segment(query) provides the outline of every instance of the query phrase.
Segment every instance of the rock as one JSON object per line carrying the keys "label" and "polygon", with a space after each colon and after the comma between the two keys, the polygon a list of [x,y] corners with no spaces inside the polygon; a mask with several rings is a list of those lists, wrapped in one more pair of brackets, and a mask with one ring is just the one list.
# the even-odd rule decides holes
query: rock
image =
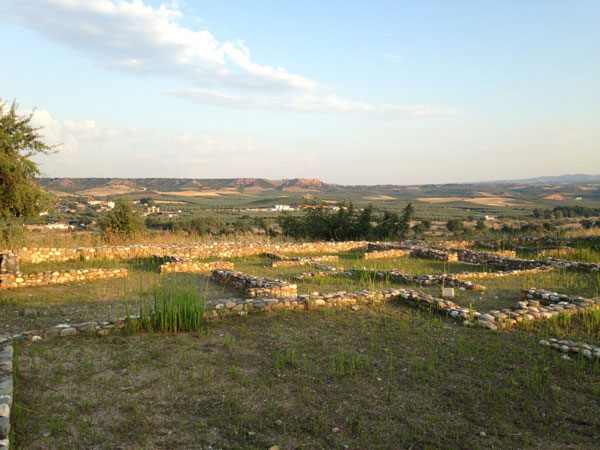
{"label": "rock", "polygon": [[0,417],[0,439],[7,439],[9,435],[10,429],[10,422],[8,417]]}
{"label": "rock", "polygon": [[477,434],[481,437],[486,437],[487,435],[488,434],[484,431],[481,431]]}
{"label": "rock", "polygon": [[353,311],[357,311],[361,308],[357,305],[353,305],[349,308]]}

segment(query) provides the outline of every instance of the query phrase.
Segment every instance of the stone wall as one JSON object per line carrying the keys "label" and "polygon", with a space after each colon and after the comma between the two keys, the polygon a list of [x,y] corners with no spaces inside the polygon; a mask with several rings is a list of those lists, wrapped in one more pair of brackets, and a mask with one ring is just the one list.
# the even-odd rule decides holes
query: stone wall
{"label": "stone wall", "polygon": [[466,290],[486,290],[485,286],[474,283],[470,281],[464,280],[457,276],[452,274],[439,274],[417,275],[408,274],[396,269],[394,269],[387,271],[376,271],[375,273],[378,278],[383,279],[389,279],[396,282],[415,284],[421,286],[432,286],[437,285],[449,287],[455,287],[462,288]]}
{"label": "stone wall", "polygon": [[234,287],[245,292],[246,297],[252,298],[257,297],[291,297],[297,295],[297,286],[281,280],[262,277],[257,277],[245,274],[241,272],[217,269],[212,271],[211,278],[221,284]]}
{"label": "stone wall", "polygon": [[19,261],[18,256],[12,253],[2,253],[0,256],[0,275],[10,274],[19,272]]}
{"label": "stone wall", "polygon": [[338,261],[339,257],[336,255],[325,255],[321,256],[316,256],[301,258],[293,258],[282,260],[275,261],[271,263],[271,267],[289,267],[307,265],[312,265],[312,263],[327,262]]}
{"label": "stone wall", "polygon": [[578,342],[556,338],[551,338],[548,340],[540,340],[539,344],[559,350],[566,354],[572,354],[576,355],[581,354],[588,359],[600,359],[600,347],[583,342]]}
{"label": "stone wall", "polygon": [[9,445],[10,425],[10,415],[13,399],[13,348],[8,338],[0,335],[0,449],[8,449]]}
{"label": "stone wall", "polygon": [[375,251],[369,252],[364,254],[364,259],[367,260],[381,259],[390,258],[399,258],[404,256],[410,253],[406,250],[396,249],[391,249],[389,250]]}
{"label": "stone wall", "polygon": [[209,273],[216,269],[222,269],[233,270],[234,266],[233,263],[226,261],[204,262],[199,262],[185,259],[187,260],[169,261],[160,266],[160,274],[177,273]]}
{"label": "stone wall", "polygon": [[106,268],[93,268],[89,269],[79,269],[55,271],[50,271],[25,274],[21,273],[0,275],[0,289],[5,289],[57,284],[61,284],[75,282],[81,282],[128,277],[127,269],[123,268],[108,269]]}
{"label": "stone wall", "polygon": [[452,251],[426,247],[417,247],[412,249],[410,253],[412,257],[417,257],[427,259],[449,262],[459,262],[459,257],[456,251],[460,250]]}
{"label": "stone wall", "polygon": [[350,241],[346,242],[283,243],[279,244],[269,243],[238,243],[234,242],[226,243],[155,245],[110,246],[79,248],[22,248],[9,251],[1,251],[0,253],[12,253],[18,255],[20,263],[62,262],[73,260],[105,259],[110,260],[172,256],[197,259],[237,257],[258,255],[262,253],[284,254],[289,253],[338,253],[366,247],[367,243],[362,241]]}

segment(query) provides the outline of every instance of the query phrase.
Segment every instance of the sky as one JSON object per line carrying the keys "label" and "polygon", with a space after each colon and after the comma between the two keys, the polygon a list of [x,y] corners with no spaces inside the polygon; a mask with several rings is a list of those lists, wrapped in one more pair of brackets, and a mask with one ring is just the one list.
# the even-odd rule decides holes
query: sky
{"label": "sky", "polygon": [[17,103],[24,114],[35,109],[34,120],[47,144],[59,144],[56,153],[36,158],[45,177],[313,178],[339,184],[427,184],[522,178],[571,173],[600,173],[600,1],[591,1],[499,1],[207,0],[152,1],[147,0],[0,0],[0,100]]}

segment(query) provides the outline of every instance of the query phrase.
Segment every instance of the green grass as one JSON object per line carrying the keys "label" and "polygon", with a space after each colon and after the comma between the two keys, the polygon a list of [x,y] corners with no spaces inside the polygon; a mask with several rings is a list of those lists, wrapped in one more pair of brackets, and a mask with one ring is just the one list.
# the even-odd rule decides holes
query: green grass
{"label": "green grass", "polygon": [[199,333],[118,335],[104,338],[86,337],[18,346],[19,363],[13,421],[16,448],[77,448],[83,443],[94,448],[267,448],[273,444],[285,448],[549,448],[594,448],[600,436],[600,365],[576,358],[563,360],[560,353],[538,345],[538,335],[529,331],[492,332],[450,325],[441,317],[389,304],[354,312],[346,310],[301,312],[233,318],[215,322]]}
{"label": "green grass", "polygon": [[127,327],[130,332],[143,330],[177,333],[183,331],[196,331],[205,325],[204,318],[206,291],[201,291],[192,283],[183,287],[172,280],[169,280],[159,285],[155,285],[151,294],[139,300],[139,320],[128,323]]}
{"label": "green grass", "polygon": [[[540,338],[559,337],[600,344],[600,311],[524,324],[511,330],[494,332],[458,326],[441,315],[388,303],[351,312],[347,309],[288,312],[232,317],[205,323],[203,317],[205,299],[239,297],[240,293],[212,283],[207,276],[186,274],[158,275],[158,260],[118,261],[115,266],[129,268],[129,279],[0,291],[0,316],[8,318],[0,326],[13,333],[62,323],[112,319],[138,312],[149,320],[134,322],[121,333],[105,338],[82,336],[30,344],[16,343],[16,400],[12,411],[15,448],[235,448],[372,448],[594,448],[600,436],[600,364],[577,357],[565,360],[560,353],[537,344]],[[487,292],[456,291],[455,302],[482,311],[515,305],[521,289],[533,286],[588,297],[599,295],[600,274],[558,271],[528,276],[472,279],[488,287]],[[399,269],[411,274],[448,273],[483,270],[474,266],[409,258],[366,261],[357,253],[348,253],[326,264],[346,268]],[[377,279],[368,270],[350,277],[323,277],[297,283],[300,293],[363,290],[397,286],[440,295],[440,286],[427,288]],[[316,270],[309,266],[269,268],[270,259],[257,257],[233,258],[236,269],[250,274],[292,281],[297,273]],[[77,262],[81,268],[114,264],[106,261]]]}

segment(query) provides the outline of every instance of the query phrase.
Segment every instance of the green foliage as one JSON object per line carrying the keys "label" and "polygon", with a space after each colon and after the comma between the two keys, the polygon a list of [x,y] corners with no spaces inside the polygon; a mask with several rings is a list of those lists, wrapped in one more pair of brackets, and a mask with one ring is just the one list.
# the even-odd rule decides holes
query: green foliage
{"label": "green foliage", "polygon": [[450,219],[446,224],[446,228],[450,231],[455,233],[463,231],[465,228],[464,224],[461,220],[455,219]]}
{"label": "green foliage", "polygon": [[543,210],[538,208],[533,211],[533,216],[536,218],[552,218],[575,217],[589,217],[600,216],[600,208],[594,208],[578,205],[576,206],[557,206],[550,210],[550,209]]}
{"label": "green foliage", "polygon": [[479,221],[478,219],[475,227],[477,231],[484,231],[488,228],[484,219],[479,219]]}
{"label": "green foliage", "polygon": [[130,236],[145,230],[145,227],[138,212],[135,212],[130,201],[121,198],[116,204],[114,209],[105,216],[100,222],[100,226],[103,232],[109,234],[113,234],[126,236]]}
{"label": "green foliage", "polygon": [[339,211],[331,213],[319,208],[311,209],[303,217],[297,217],[287,214],[283,214],[277,219],[285,235],[297,238],[307,238],[338,241],[376,238],[381,239],[404,239],[409,232],[409,223],[412,218],[414,210],[410,203],[403,210],[401,215],[394,212],[385,212],[381,218],[375,218],[371,204],[359,212],[356,211],[352,203],[346,204],[341,203]]}
{"label": "green foliage", "polygon": [[131,324],[133,331],[138,327],[153,331],[170,332],[193,331],[199,330],[204,324],[205,297],[200,294],[195,287],[190,285],[187,289],[183,289],[174,284],[166,284],[159,287],[155,286],[154,291],[146,300],[140,302],[139,322]]}
{"label": "green foliage", "polygon": [[26,217],[35,216],[46,207],[50,198],[48,194],[42,191],[35,178],[40,173],[36,163],[31,160],[32,156],[41,153],[45,154],[51,151],[52,147],[43,142],[38,128],[33,127],[31,123],[33,112],[26,116],[22,116],[17,113],[17,103],[13,102],[9,109],[6,103],[0,102],[0,217]]}
{"label": "green foliage", "polygon": [[13,248],[21,245],[25,237],[25,230],[21,221],[16,220],[0,221],[0,248]]}

